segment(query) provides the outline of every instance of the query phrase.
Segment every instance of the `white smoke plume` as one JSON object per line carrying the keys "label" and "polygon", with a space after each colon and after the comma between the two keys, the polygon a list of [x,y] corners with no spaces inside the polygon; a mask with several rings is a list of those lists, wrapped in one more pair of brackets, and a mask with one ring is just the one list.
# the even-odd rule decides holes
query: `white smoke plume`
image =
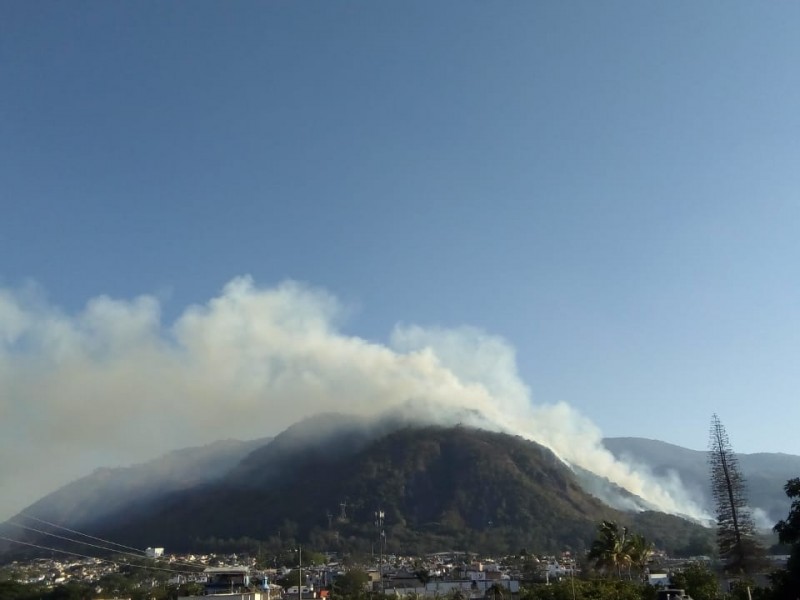
{"label": "white smoke plume", "polygon": [[601,431],[567,404],[533,405],[529,389],[519,377],[513,348],[504,340],[473,328],[449,330],[397,325],[387,346],[343,334],[338,327],[346,310],[327,292],[289,281],[272,288],[258,288],[248,276],[227,283],[220,295],[204,305],[188,307],[171,325],[162,324],[159,300],[148,295],[121,301],[102,296],[92,299],[81,313],[69,316],[46,302],[36,290],[0,291],[0,489],[0,520],[44,494],[100,466],[112,466],[145,460],[171,449],[227,438],[249,439],[274,434],[302,418],[326,411],[352,412],[367,417],[411,406],[424,411],[428,420],[474,422],[479,413],[484,427],[507,431],[544,444],[568,462],[607,478],[663,511],[701,517],[702,513],[675,484],[661,482],[615,459],[601,444]]}
{"label": "white smoke plume", "polygon": [[757,507],[753,508],[750,508],[751,514],[755,527],[762,532],[772,532],[773,528],[775,525],[775,520],[771,518],[767,512],[763,509]]}

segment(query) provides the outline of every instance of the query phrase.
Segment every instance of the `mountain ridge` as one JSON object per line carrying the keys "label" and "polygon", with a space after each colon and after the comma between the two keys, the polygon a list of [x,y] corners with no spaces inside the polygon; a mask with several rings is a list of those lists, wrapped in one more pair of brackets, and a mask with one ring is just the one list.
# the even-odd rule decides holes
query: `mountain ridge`
{"label": "mountain ridge", "polygon": [[[584,491],[571,471],[555,454],[537,443],[508,435],[468,427],[406,427],[373,440],[354,453],[326,456],[324,461],[299,461],[278,480],[263,486],[240,486],[224,481],[173,495],[160,511],[143,520],[135,519],[103,529],[103,535],[137,545],[157,543],[176,547],[209,539],[236,538],[264,539],[277,538],[281,543],[308,542],[320,547],[345,547],[366,550],[365,544],[374,536],[373,511],[380,506],[386,513],[388,547],[396,543],[396,549],[423,551],[444,546],[474,547],[503,552],[522,547],[558,548],[564,546],[584,549],[593,536],[597,522],[607,518],[638,523],[645,531],[656,531],[653,522],[671,522],[659,534],[661,543],[677,546],[669,531],[699,532],[702,528],[679,518],[653,513],[630,515],[612,509]],[[333,520],[341,504],[347,504],[346,518]],[[260,464],[248,456],[250,472],[258,474]],[[263,454],[269,446],[256,450]]]}
{"label": "mountain ridge", "polygon": [[[224,440],[204,446],[180,449],[142,464],[112,469],[100,469],[44,497],[22,512],[138,545],[188,546],[206,539],[256,538],[282,544],[291,538],[329,547],[348,545],[355,548],[374,533],[370,515],[379,504],[384,507],[397,544],[420,549],[442,544],[513,549],[514,544],[585,547],[598,520],[611,517],[655,535],[653,539],[674,549],[681,547],[676,532],[703,548],[708,534],[686,521],[646,509],[646,503],[596,475],[567,466],[550,450],[521,437],[462,426],[449,427],[415,424],[413,419],[388,419],[378,424],[332,412],[301,421],[273,437],[247,441]],[[629,437],[605,439],[606,447],[618,457],[630,456],[660,476],[678,471],[689,489],[699,495],[707,481],[704,453],[657,440]],[[782,486],[795,463],[800,473],[800,456],[782,455],[776,464],[773,452],[738,456],[744,466],[751,458],[762,465],[758,477],[770,479],[770,485],[762,485],[768,507],[783,519]],[[636,512],[620,512],[598,500],[611,494]],[[142,493],[134,494],[136,481],[157,482]],[[348,505],[346,520],[337,518],[343,502]],[[115,491],[126,501],[109,500],[108,493]],[[490,483],[503,493],[485,490]]]}

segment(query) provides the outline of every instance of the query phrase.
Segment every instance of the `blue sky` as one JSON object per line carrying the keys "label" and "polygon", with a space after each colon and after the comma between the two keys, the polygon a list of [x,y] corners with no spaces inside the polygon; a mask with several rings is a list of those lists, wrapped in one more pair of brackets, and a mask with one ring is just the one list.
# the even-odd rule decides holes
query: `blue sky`
{"label": "blue sky", "polygon": [[[386,345],[396,324],[446,329],[468,325],[506,339],[516,350],[517,367],[536,404],[568,403],[610,436],[645,436],[703,450],[712,413],[718,412],[736,450],[800,453],[799,406],[800,200],[800,6],[789,3],[707,2],[26,2],[0,4],[0,287],[19,298],[33,281],[49,310],[73,316],[100,294],[125,301],[146,293],[159,299],[165,329],[191,305],[208,303],[234,277],[249,274],[257,286],[272,288],[288,278],[328,292],[348,308],[340,328],[347,335]],[[8,402],[33,403],[20,394]]]}

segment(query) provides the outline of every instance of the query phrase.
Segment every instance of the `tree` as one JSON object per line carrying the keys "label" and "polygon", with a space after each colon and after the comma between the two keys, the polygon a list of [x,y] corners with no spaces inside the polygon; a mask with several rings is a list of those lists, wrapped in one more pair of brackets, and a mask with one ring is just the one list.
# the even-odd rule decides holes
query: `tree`
{"label": "tree", "polygon": [[779,541],[784,544],[797,545],[800,541],[800,478],[792,478],[784,485],[784,491],[789,498],[793,499],[787,519],[779,521],[773,529],[779,534]]}
{"label": "tree", "polygon": [[628,566],[634,568],[640,576],[643,576],[648,563],[653,553],[653,545],[645,539],[641,534],[632,534],[627,541],[627,554],[629,559]]}
{"label": "tree", "polygon": [[615,571],[620,579],[622,574],[622,570],[626,569],[630,580],[634,570],[642,575],[653,552],[653,546],[642,535],[630,532],[627,527],[620,527],[617,523],[610,521],[603,521],[598,527],[598,536],[592,545],[587,558],[595,563],[596,568],[607,573]]}
{"label": "tree", "polygon": [[763,552],[755,538],[755,526],[747,505],[745,480],[739,468],[738,460],[731,447],[727,433],[717,415],[713,414],[711,422],[708,459],[713,497],[716,505],[717,539],[719,555],[729,573],[740,574],[753,572],[759,565]]}
{"label": "tree", "polygon": [[672,587],[679,589],[683,589],[689,596],[695,600],[713,600],[719,597],[719,583],[715,574],[706,566],[698,563],[694,563],[689,565],[681,571],[671,574],[670,579]]}
{"label": "tree", "polygon": [[621,580],[597,579],[593,580],[573,579],[547,584],[535,584],[531,587],[522,589],[519,596],[520,600],[599,600],[603,599],[624,600],[655,600],[655,588],[636,582]]}
{"label": "tree", "polygon": [[629,553],[630,547],[627,527],[621,527],[615,522],[604,520],[598,527],[598,536],[592,544],[588,557],[601,571],[608,572],[616,571],[617,575],[621,577],[622,568],[630,566],[631,558]]}
{"label": "tree", "polygon": [[496,583],[487,590],[486,596],[492,598],[492,600],[503,600],[504,596],[505,588]]}
{"label": "tree", "polygon": [[792,478],[785,484],[784,490],[788,497],[792,499],[789,515],[785,520],[780,520],[773,529],[778,533],[780,543],[791,545],[790,557],[785,570],[774,577],[773,582],[777,598],[800,598],[800,478]]}
{"label": "tree", "polygon": [[333,586],[334,597],[353,599],[362,598],[366,596],[367,588],[369,577],[367,573],[360,569],[350,569],[343,574],[338,576],[335,580]]}
{"label": "tree", "polygon": [[301,573],[299,569],[293,569],[282,578],[279,579],[275,582],[282,587],[287,588],[296,586],[305,585],[305,581],[303,581],[307,578],[303,575],[301,580]]}
{"label": "tree", "polygon": [[0,581],[0,598],[7,600],[38,600],[43,597],[45,591],[38,586],[24,584],[16,581]]}
{"label": "tree", "polygon": [[414,572],[415,575],[423,585],[427,584],[431,580],[431,576],[430,571],[426,568],[422,567],[418,567]]}

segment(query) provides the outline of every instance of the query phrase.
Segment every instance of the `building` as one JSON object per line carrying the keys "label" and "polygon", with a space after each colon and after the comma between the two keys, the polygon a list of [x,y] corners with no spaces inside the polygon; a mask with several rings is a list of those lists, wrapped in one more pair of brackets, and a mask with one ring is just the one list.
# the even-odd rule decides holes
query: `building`
{"label": "building", "polygon": [[250,585],[250,571],[249,567],[243,566],[230,566],[226,567],[208,567],[203,572],[206,577],[206,595],[211,595],[225,593],[230,594],[238,592],[245,592]]}
{"label": "building", "polygon": [[207,600],[217,598],[227,600],[270,600],[270,591],[257,591],[255,592],[247,592],[228,594],[193,596],[189,596],[179,597],[178,600]]}
{"label": "building", "polygon": [[483,599],[492,595],[492,590],[498,588],[504,590],[512,597],[517,597],[520,591],[519,581],[506,579],[494,580],[474,580],[463,579],[459,580],[434,580],[427,583],[404,587],[398,586],[387,587],[387,594],[400,597],[407,596],[437,598],[449,596],[458,592],[466,599]]}

